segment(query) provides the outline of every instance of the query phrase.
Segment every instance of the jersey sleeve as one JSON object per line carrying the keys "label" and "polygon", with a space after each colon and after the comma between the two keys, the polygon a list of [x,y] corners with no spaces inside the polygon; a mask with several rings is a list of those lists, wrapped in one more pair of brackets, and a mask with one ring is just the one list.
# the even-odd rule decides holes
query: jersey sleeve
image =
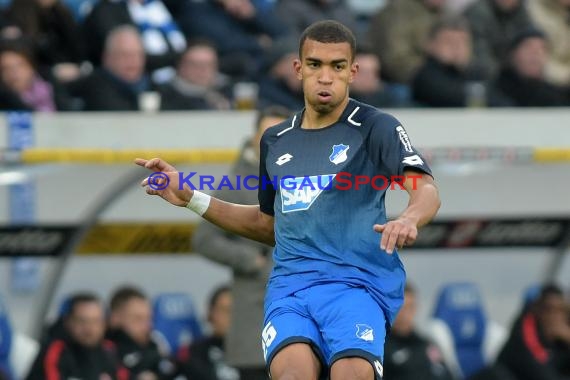
{"label": "jersey sleeve", "polygon": [[272,183],[267,170],[266,165],[268,146],[266,134],[261,138],[260,149],[259,181],[258,192],[258,198],[261,211],[268,215],[274,216],[274,203],[276,190]]}
{"label": "jersey sleeve", "polygon": [[386,114],[381,114],[373,117],[368,143],[368,149],[370,157],[372,161],[379,171],[386,175],[403,175],[405,170],[412,170],[422,172],[427,174],[433,177],[431,170],[423,156],[418,152],[412,144],[409,136],[400,122],[393,116]]}

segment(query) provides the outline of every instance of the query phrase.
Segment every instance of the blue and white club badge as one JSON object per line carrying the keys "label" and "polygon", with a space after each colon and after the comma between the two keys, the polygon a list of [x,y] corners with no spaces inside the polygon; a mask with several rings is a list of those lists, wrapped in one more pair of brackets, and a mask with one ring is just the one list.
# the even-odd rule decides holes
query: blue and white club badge
{"label": "blue and white club badge", "polygon": [[336,165],[337,165],[346,161],[347,159],[347,153],[349,149],[349,145],[339,144],[337,145],[333,145],[331,155],[329,156],[329,160]]}

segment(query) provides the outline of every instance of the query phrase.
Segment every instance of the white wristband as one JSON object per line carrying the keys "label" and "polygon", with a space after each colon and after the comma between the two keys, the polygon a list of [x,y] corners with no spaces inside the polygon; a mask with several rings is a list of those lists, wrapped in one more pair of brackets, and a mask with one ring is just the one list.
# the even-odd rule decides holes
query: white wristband
{"label": "white wristband", "polygon": [[187,208],[201,216],[206,212],[210,204],[211,196],[198,191],[194,190],[193,195],[190,200],[186,206]]}

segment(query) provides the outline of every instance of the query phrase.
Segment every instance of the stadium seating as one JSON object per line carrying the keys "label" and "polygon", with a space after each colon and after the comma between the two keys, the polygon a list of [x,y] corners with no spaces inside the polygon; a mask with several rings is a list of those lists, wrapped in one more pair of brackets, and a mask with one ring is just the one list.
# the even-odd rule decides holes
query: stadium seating
{"label": "stadium seating", "polygon": [[484,304],[479,289],[475,284],[467,282],[447,283],[440,291],[431,320],[428,325],[427,333],[434,342],[439,345],[450,368],[458,378],[464,379],[475,373],[494,361],[506,338],[506,330],[489,319],[485,311]]}
{"label": "stadium seating", "polygon": [[191,343],[202,336],[202,327],[193,302],[190,296],[184,293],[164,293],[155,297],[153,301],[153,326],[154,328],[153,337],[165,352],[171,355],[178,356],[180,351],[186,348]]}

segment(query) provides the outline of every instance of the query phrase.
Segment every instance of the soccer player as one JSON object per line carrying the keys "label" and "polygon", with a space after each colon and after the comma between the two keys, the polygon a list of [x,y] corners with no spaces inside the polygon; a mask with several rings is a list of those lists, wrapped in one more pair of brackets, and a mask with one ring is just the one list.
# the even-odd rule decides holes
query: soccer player
{"label": "soccer player", "polygon": [[[310,25],[300,38],[299,56],[292,64],[304,90],[305,108],[286,121],[266,130],[261,142],[259,205],[254,206],[229,203],[179,185],[179,174],[174,167],[160,159],[135,159],[136,163],[153,171],[165,172],[171,181],[165,189],[157,190],[155,181],[143,180],[147,194],[159,196],[175,205],[188,208],[227,231],[273,245],[275,266],[267,287],[262,345],[267,366],[273,380],[316,380],[330,376],[331,380],[369,380],[382,378],[383,347],[386,333],[403,301],[405,272],[396,250],[414,242],[419,229],[434,217],[440,205],[439,195],[429,168],[422,157],[414,148],[405,130],[397,119],[372,107],[349,98],[349,86],[358,71],[358,63],[354,61],[356,45],[352,32],[338,22],[326,20]],[[381,181],[362,186],[365,177],[403,175],[402,183],[409,196],[408,206],[396,220],[387,221],[384,203],[385,189]]]}

